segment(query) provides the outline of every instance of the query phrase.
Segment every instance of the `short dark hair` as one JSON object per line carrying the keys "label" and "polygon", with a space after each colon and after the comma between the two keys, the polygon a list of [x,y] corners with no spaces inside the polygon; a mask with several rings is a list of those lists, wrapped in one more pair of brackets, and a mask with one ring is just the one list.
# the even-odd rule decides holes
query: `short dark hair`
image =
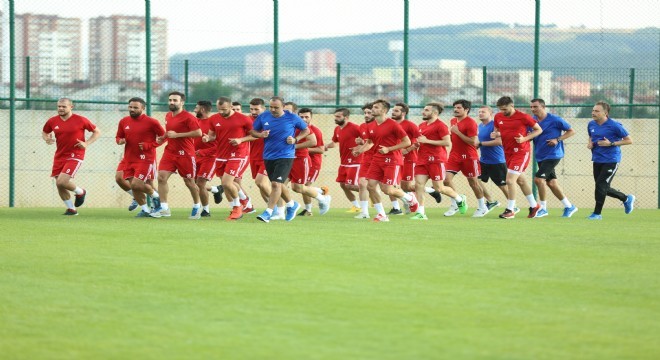
{"label": "short dark hair", "polygon": [[390,108],[390,103],[383,99],[376,99],[372,104],[372,106],[378,103],[383,105],[388,112]]}
{"label": "short dark hair", "polygon": [[285,103],[283,98],[279,96],[274,96],[270,98],[270,101],[279,101],[284,105]]}
{"label": "short dark hair", "polygon": [[368,103],[367,103],[361,107],[362,110],[371,109],[373,105],[374,104],[370,102]]}
{"label": "short dark hair", "polygon": [[431,103],[426,104],[426,106],[431,106],[429,107],[435,108],[435,109],[438,113],[439,116],[443,111],[444,110],[444,106],[440,103],[435,102],[431,102]]}
{"label": "short dark hair", "polygon": [[177,91],[173,91],[168,94],[168,97],[174,95],[180,96],[181,100],[184,101],[185,101],[186,97],[184,93]]}
{"label": "short dark hair", "polygon": [[219,105],[227,103],[232,103],[232,100],[228,97],[224,96],[220,96],[217,100],[217,102]]}
{"label": "short dark hair", "polygon": [[395,106],[397,106],[401,107],[406,114],[406,115],[409,114],[409,109],[410,109],[408,105],[404,103],[400,102],[401,103],[396,103]]}
{"label": "short dark hair", "polygon": [[197,102],[197,105],[203,108],[205,111],[210,112],[212,108],[212,105],[210,101],[204,100],[202,100]]}
{"label": "short dark hair", "polygon": [[459,104],[465,109],[469,111],[471,108],[471,102],[467,100],[463,99],[458,100],[454,101],[452,105],[454,106]]}
{"label": "short dark hair", "polygon": [[142,104],[144,106],[146,106],[146,104],[145,100],[139,97],[134,97],[130,99],[129,99],[128,103],[134,102],[138,102]]}
{"label": "short dark hair", "polygon": [[339,108],[335,110],[334,113],[341,112],[345,117],[350,116],[350,110],[347,108]]}
{"label": "short dark hair", "polygon": [[242,104],[241,103],[237,101],[233,101],[232,104],[232,106],[241,106],[242,108]]}
{"label": "short dark hair", "polygon": [[496,106],[505,106],[510,105],[514,103],[511,97],[505,96],[503,96],[497,100]]}
{"label": "short dark hair", "polygon": [[543,106],[544,108],[546,105],[546,104],[544,100],[540,98],[535,98],[530,101],[531,103],[536,102],[537,102]]}
{"label": "short dark hair", "polygon": [[293,112],[297,112],[298,108],[297,104],[291,101],[290,101],[283,103],[284,106],[291,105],[292,107]]}
{"label": "short dark hair", "polygon": [[263,99],[259,98],[254,98],[248,103],[251,105],[259,105],[263,106],[265,103]]}
{"label": "short dark hair", "polygon": [[607,114],[609,115],[611,108],[610,104],[606,102],[601,100],[602,101],[598,101],[595,105],[600,105]]}
{"label": "short dark hair", "polygon": [[305,107],[303,108],[301,108],[298,112],[298,114],[303,113],[309,113],[313,115],[313,112],[311,108]]}

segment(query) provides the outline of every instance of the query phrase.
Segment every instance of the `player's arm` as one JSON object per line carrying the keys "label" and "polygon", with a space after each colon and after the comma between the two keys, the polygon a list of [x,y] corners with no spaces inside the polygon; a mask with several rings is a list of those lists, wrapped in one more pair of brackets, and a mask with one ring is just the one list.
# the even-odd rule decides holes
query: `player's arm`
{"label": "player's arm", "polygon": [[532,128],[532,131],[530,132],[525,136],[523,138],[524,141],[530,141],[534,138],[540,135],[543,131],[539,124],[537,123],[536,122]]}
{"label": "player's arm", "polygon": [[353,150],[353,155],[356,156],[369,150],[373,147],[373,143],[371,139],[362,139],[365,141],[360,145],[356,146]]}
{"label": "player's arm", "polygon": [[76,147],[85,149],[86,148],[93,143],[100,137],[101,133],[100,129],[96,126],[92,132],[92,135],[85,141],[78,139],[78,144],[77,142]]}
{"label": "player's arm", "polygon": [[570,128],[567,130],[557,138],[553,139],[549,139],[545,142],[550,146],[555,146],[560,142],[565,140],[575,135],[575,133],[574,129]]}
{"label": "player's arm", "polygon": [[381,149],[377,150],[382,154],[386,154],[390,152],[405,148],[411,145],[411,143],[410,139],[407,135],[402,138],[401,138],[399,143],[393,146],[389,147],[388,147],[381,145]]}
{"label": "player's arm", "polygon": [[483,146],[491,147],[492,146],[501,146],[502,144],[502,142],[501,137],[497,137],[493,140],[486,141],[480,142],[478,143],[478,147]]}
{"label": "player's arm", "polygon": [[450,135],[446,135],[444,136],[439,140],[432,140],[423,135],[422,135],[417,138],[417,139],[419,143],[423,143],[435,146],[450,146],[451,144]]}
{"label": "player's arm", "polygon": [[295,144],[295,149],[302,149],[306,148],[310,149],[311,153],[311,149],[315,147],[317,143],[316,135],[314,133],[310,133],[305,139],[307,139],[303,142]]}
{"label": "player's arm", "polygon": [[330,143],[325,145],[324,147],[324,151],[327,151],[328,149],[335,148],[336,146],[336,142],[330,142]]}
{"label": "player's arm", "polygon": [[632,139],[629,134],[624,137],[618,141],[612,141],[606,138],[603,139],[598,141],[598,145],[604,147],[612,146],[616,146],[629,145],[633,143]]}
{"label": "player's arm", "polygon": [[171,130],[166,133],[168,139],[169,138],[174,138],[195,137],[202,137],[202,130],[199,128],[194,130],[182,133],[178,133],[174,131]]}
{"label": "player's arm", "polygon": [[478,138],[477,136],[469,137],[464,134],[459,130],[457,125],[452,125],[450,129],[450,131],[458,136],[464,142],[469,145],[476,146],[478,145]]}

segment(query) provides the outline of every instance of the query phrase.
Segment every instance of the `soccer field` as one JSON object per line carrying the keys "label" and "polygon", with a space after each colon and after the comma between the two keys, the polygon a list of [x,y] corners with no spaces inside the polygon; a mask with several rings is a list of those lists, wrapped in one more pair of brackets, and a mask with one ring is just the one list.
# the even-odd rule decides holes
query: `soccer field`
{"label": "soccer field", "polygon": [[480,220],[465,215],[443,218],[441,209],[427,209],[430,221],[416,222],[399,215],[386,224],[356,220],[342,209],[333,209],[325,216],[298,218],[291,222],[260,223],[253,213],[236,222],[225,222],[227,209],[214,209],[212,219],[187,220],[189,209],[174,209],[172,218],[138,219],[124,209],[81,209],[79,217],[63,217],[59,208],[1,208],[0,217],[0,359],[166,359],[173,358],[286,359],[656,359],[660,357],[660,231],[658,210],[637,210],[626,216],[621,209],[603,211],[604,221],[585,220],[591,209],[582,209],[571,219],[560,218],[561,210],[552,208],[549,218],[497,220],[497,211]]}

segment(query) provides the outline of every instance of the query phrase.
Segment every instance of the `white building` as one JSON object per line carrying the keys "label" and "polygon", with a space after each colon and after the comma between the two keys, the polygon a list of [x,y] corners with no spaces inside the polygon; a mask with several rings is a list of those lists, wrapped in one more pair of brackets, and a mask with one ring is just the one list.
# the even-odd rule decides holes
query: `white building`
{"label": "white building", "polygon": [[272,80],[273,76],[274,58],[272,54],[268,52],[258,52],[245,55],[244,77],[249,80]]}

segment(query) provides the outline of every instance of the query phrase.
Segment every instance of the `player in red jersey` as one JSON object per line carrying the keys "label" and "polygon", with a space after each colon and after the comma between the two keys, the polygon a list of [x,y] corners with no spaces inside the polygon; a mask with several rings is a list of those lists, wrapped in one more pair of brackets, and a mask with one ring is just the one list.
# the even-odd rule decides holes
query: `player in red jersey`
{"label": "player in red jersey", "polygon": [[[525,178],[524,173],[530,161],[530,141],[543,132],[539,124],[529,115],[515,109],[513,101],[510,97],[505,96],[498,99],[497,104],[499,111],[494,118],[494,131],[491,135],[492,138],[501,137],[507,166],[506,182],[509,196],[506,210],[498,217],[506,219],[515,217],[514,208],[515,208],[516,184],[517,183],[530,204],[528,218],[534,218],[540,207],[533,195],[531,187]],[[528,133],[528,128],[532,128],[532,132]]]}
{"label": "player in red jersey", "polygon": [[[264,138],[257,138],[250,143],[250,158],[249,156],[251,174],[256,186],[258,187],[263,200],[267,203],[270,195],[271,185],[266,171],[263,157],[264,143]],[[259,115],[265,111],[265,103],[263,99],[259,98],[253,98],[250,102],[250,114],[253,122]]]}
{"label": "player in red jersey", "polygon": [[[475,120],[468,115],[471,108],[471,102],[463,99],[453,102],[453,113],[454,117],[450,121],[450,127],[452,147],[450,152],[446,170],[446,176],[444,180],[444,185],[456,189],[452,181],[454,176],[460,172],[467,178],[469,185],[472,189],[478,202],[478,207],[472,217],[484,217],[489,211],[484,198],[483,190],[480,184],[479,179],[481,172],[479,161],[479,156],[477,151],[478,139],[478,126]],[[467,209],[467,203],[463,210],[459,209],[457,205],[456,200],[452,199],[450,207],[448,211],[443,214],[446,216],[452,216],[457,212],[464,213]]]}
{"label": "player in red jersey", "polygon": [[249,147],[249,141],[253,138],[248,134],[252,128],[252,119],[245,115],[232,110],[232,100],[227,97],[220,97],[216,102],[218,113],[210,117],[210,129],[208,135],[202,137],[204,142],[212,142],[217,146],[216,175],[222,179],[222,185],[228,201],[231,203],[232,209],[230,215],[226,220],[237,220],[242,218],[244,208],[239,197],[240,186],[234,180],[241,177],[248,165]]}
{"label": "player in red jersey", "polygon": [[143,113],[146,104],[143,99],[136,97],[130,99],[128,104],[129,116],[122,118],[119,123],[116,135],[116,141],[118,145],[124,145],[124,164],[122,173],[124,180],[129,181],[133,196],[142,210],[136,217],[150,217],[150,210],[146,200],[146,195],[151,196],[156,207],[160,206],[160,200],[158,192],[154,190],[152,184],[156,171],[155,163],[156,159],[155,143],[157,138],[164,135],[165,131],[159,122]]}
{"label": "player in red jersey", "polygon": [[185,97],[183,93],[175,91],[170,93],[168,98],[169,110],[165,119],[165,135],[157,138],[157,142],[161,143],[167,140],[167,144],[159,164],[158,179],[158,189],[161,203],[149,215],[157,218],[171,216],[168,200],[169,187],[168,181],[173,173],[178,172],[183,179],[184,183],[189,190],[193,201],[193,207],[189,219],[201,219],[201,206],[198,187],[195,182],[196,174],[196,168],[194,138],[202,135],[197,118],[192,114],[184,109]]}
{"label": "player in red jersey", "polygon": [[233,101],[232,104],[232,109],[234,112],[242,114],[242,105],[241,103],[237,101]]}
{"label": "player in red jersey", "polygon": [[[309,166],[309,170],[306,182],[304,185],[308,188],[316,181],[321,170],[324,147],[323,135],[320,129],[312,124],[313,113],[311,108],[303,108],[299,110],[298,115],[307,123],[311,133],[315,135],[316,145],[308,148],[307,149],[310,161]],[[297,216],[312,216],[312,197],[304,193],[303,194],[304,209]],[[328,195],[330,189],[326,186],[322,186],[314,189],[321,189],[321,195]]]}
{"label": "player in red jersey", "polygon": [[[208,182],[212,180],[215,174],[217,146],[212,143],[205,143],[200,136],[199,138],[194,138],[195,148],[195,154],[197,174],[196,181],[199,191],[202,209],[200,217],[211,217],[209,202],[210,204],[209,190],[214,194],[218,192],[213,192],[212,187],[207,187]],[[206,100],[196,102],[198,103],[193,111],[198,119],[200,128],[202,132],[202,136],[207,135],[211,126],[209,118],[211,112],[212,106],[211,102]]]}
{"label": "player in red jersey", "polygon": [[361,107],[364,117],[364,123],[360,124],[360,137],[355,139],[356,145],[353,151],[354,156],[362,155],[362,160],[358,175],[358,182],[360,205],[360,213],[354,217],[358,219],[366,219],[370,218],[368,211],[369,203],[369,199],[374,204],[376,199],[372,198],[370,193],[367,188],[368,184],[368,181],[366,177],[371,163],[374,151],[373,146],[369,147],[361,153],[357,151],[365,142],[368,136],[368,124],[374,121],[372,110],[373,103],[368,103]]}
{"label": "player in red jersey", "polygon": [[123,156],[118,165],[115,174],[115,181],[120,188],[124,191],[131,196],[132,200],[131,204],[128,206],[128,210],[131,211],[135,210],[138,206],[137,202],[133,196],[133,192],[130,185],[130,182],[123,177],[123,173],[125,166],[125,162]]}
{"label": "player in red jersey", "polygon": [[[56,185],[59,194],[66,207],[65,215],[78,215],[76,208],[83,205],[87,191],[75,185],[72,180],[83,162],[85,155],[86,148],[98,139],[101,133],[99,129],[88,119],[72,112],[74,106],[72,101],[68,98],[60,98],[57,103],[58,115],[48,119],[42,130],[42,139],[49,145],[56,143],[56,149],[51,174],[56,180]],[[90,138],[85,141],[85,131],[92,132]],[[71,192],[75,193],[75,202],[71,200]]]}
{"label": "player in red jersey", "polygon": [[349,120],[350,112],[348,108],[340,108],[334,111],[334,121],[337,126],[334,130],[332,141],[323,147],[325,151],[335,147],[338,143],[340,155],[340,164],[336,181],[339,183],[347,198],[351,202],[352,208],[347,212],[351,213],[360,212],[360,204],[353,192],[359,191],[358,180],[358,175],[362,161],[362,155],[354,156],[352,152],[354,147],[356,146],[355,139],[360,137],[360,129],[358,125]]}
{"label": "player in red jersey", "polygon": [[380,99],[374,102],[372,106],[372,114],[375,120],[367,126],[367,142],[358,149],[357,153],[361,153],[372,147],[377,149],[373,156],[367,175],[368,183],[368,190],[371,198],[375,200],[374,205],[378,213],[373,221],[380,222],[390,221],[380,200],[379,187],[384,194],[395,197],[407,203],[412,211],[416,211],[418,206],[417,200],[414,194],[406,193],[395,186],[399,184],[400,178],[399,173],[404,160],[400,150],[411,145],[411,141],[405,132],[397,122],[387,117],[390,105],[387,101]]}
{"label": "player in red jersey", "polygon": [[448,127],[438,118],[444,109],[443,105],[439,103],[429,103],[422,109],[422,119],[425,121],[419,125],[419,129],[420,135],[416,138],[419,144],[418,157],[415,176],[416,184],[416,189],[419,205],[415,215],[410,218],[413,220],[427,220],[424,204],[424,194],[427,193],[426,184],[430,178],[434,190],[456,200],[459,206],[465,206],[464,196],[458,194],[450,187],[443,186],[443,180],[445,176],[445,164],[447,160],[447,154],[446,147],[451,145],[450,137]]}

